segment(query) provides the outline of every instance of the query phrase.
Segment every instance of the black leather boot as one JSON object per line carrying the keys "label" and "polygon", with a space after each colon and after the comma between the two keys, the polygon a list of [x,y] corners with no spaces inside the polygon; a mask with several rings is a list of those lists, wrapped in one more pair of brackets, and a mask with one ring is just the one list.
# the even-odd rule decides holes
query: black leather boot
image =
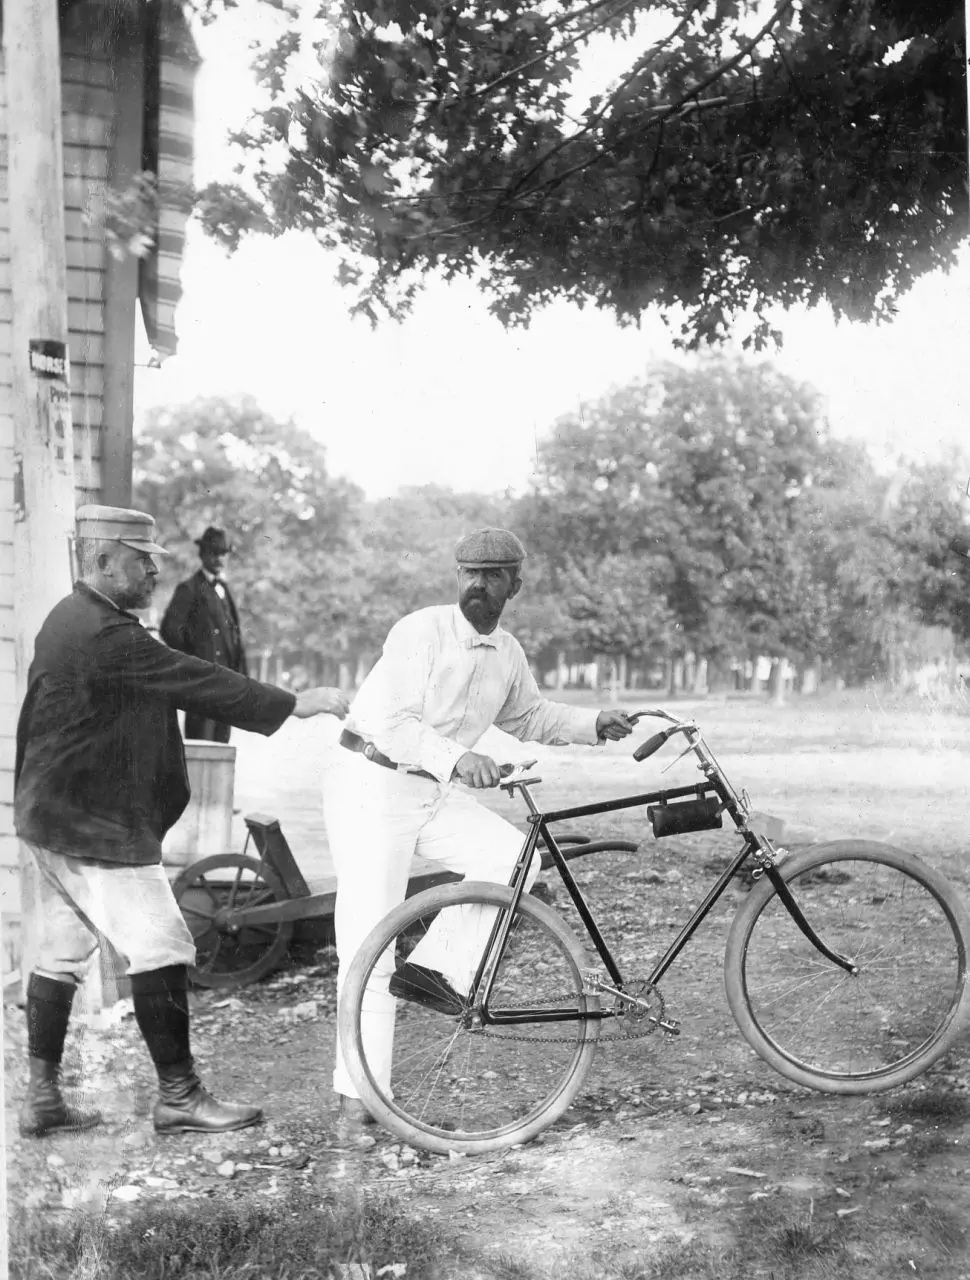
{"label": "black leather boot", "polygon": [[245,1128],[260,1122],[263,1114],[261,1108],[243,1104],[222,1103],[213,1098],[201,1084],[191,1059],[179,1063],[156,1064],[160,1089],[159,1098],[154,1108],[153,1119],[155,1130],[160,1133],[196,1132],[224,1132]]}
{"label": "black leather boot", "polygon": [[59,1084],[60,1063],[74,996],[74,984],[57,981],[42,975],[32,974],[28,982],[27,999],[27,1017],[29,1064],[29,1080],[27,1093],[19,1113],[18,1126],[22,1137],[38,1137],[56,1130],[85,1130],[97,1125],[102,1118],[99,1112],[84,1112],[67,1105],[62,1096]]}
{"label": "black leather boot", "polygon": [[213,1098],[203,1087],[195,1071],[190,1049],[187,971],[185,965],[173,966],[130,976],[135,1016],[156,1068],[159,1080],[159,1097],[153,1112],[154,1128],[160,1133],[197,1132],[221,1132],[245,1128],[262,1119],[262,1109],[254,1106],[222,1103]]}

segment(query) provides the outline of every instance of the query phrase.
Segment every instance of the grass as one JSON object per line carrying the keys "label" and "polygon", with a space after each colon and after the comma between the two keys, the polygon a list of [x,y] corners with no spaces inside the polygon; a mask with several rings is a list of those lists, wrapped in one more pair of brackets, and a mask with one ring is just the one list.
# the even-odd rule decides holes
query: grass
{"label": "grass", "polygon": [[437,1227],[406,1212],[391,1199],[350,1194],[337,1197],[306,1193],[282,1201],[237,1203],[206,1201],[183,1207],[170,1204],[138,1210],[119,1223],[77,1215],[61,1223],[47,1215],[20,1213],[11,1222],[10,1280],[328,1280],[348,1264],[359,1264],[356,1274],[405,1274],[411,1280],[435,1274],[447,1244]]}

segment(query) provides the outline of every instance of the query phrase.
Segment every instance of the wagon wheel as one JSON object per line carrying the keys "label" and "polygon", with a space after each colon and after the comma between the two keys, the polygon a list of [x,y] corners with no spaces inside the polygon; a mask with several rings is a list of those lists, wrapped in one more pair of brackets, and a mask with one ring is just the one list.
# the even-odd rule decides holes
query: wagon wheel
{"label": "wagon wheel", "polygon": [[243,855],[223,854],[204,858],[184,869],[173,884],[174,895],[196,944],[196,965],[188,970],[191,981],[198,986],[221,989],[239,988],[264,977],[280,964],[287,951],[293,932],[292,921],[267,921],[257,925],[246,925],[235,931],[229,929],[226,919],[229,910],[255,907],[285,901],[288,897],[285,887],[275,873],[263,863]]}

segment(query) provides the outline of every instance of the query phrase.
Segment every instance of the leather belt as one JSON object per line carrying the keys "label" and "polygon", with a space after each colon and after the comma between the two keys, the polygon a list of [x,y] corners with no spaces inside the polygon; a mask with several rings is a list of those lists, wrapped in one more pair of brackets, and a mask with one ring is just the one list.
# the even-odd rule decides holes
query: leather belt
{"label": "leather belt", "polygon": [[373,743],[366,740],[349,729],[345,729],[341,732],[339,740],[340,745],[353,752],[361,754],[370,761],[389,769],[403,772],[435,781],[440,781],[434,775],[422,769],[409,768],[399,765],[379,751]]}

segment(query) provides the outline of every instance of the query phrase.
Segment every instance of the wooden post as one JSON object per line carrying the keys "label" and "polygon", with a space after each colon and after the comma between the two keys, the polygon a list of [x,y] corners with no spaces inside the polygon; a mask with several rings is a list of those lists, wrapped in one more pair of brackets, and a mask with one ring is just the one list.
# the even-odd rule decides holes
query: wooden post
{"label": "wooden post", "polygon": [[[12,384],[15,421],[15,619],[18,695],[23,696],[35,635],[51,606],[71,589],[70,543],[74,520],[73,432],[70,412],[59,31],[57,0],[20,0],[3,8],[3,43],[8,95],[10,251],[13,306]],[[8,1275],[5,1152],[0,1168],[3,1215],[1,1276]],[[29,925],[31,877],[22,875],[22,919]],[[29,928],[24,928],[24,971],[28,970]]]}
{"label": "wooden post", "polygon": [[[132,433],[134,382],[134,347],[139,278],[139,260],[131,254],[119,260],[109,253],[105,254],[105,361],[101,449],[102,499],[108,505],[130,507],[132,500]],[[144,33],[140,17],[137,22],[117,22],[112,46],[111,69],[116,106],[110,154],[109,180],[116,191],[127,187],[142,168]]]}

